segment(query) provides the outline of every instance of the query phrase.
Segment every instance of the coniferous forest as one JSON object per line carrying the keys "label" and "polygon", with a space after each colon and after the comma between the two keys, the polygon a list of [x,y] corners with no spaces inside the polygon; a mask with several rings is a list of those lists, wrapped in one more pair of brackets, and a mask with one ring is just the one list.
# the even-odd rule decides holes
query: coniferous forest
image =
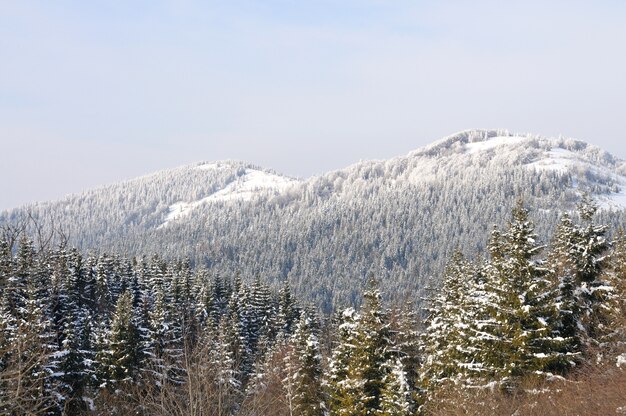
{"label": "coniferous forest", "polygon": [[369,275],[362,283],[362,297],[356,305],[345,305],[328,314],[293,294],[287,279],[277,291],[268,284],[268,276],[219,275],[183,259],[174,261],[158,255],[142,257],[92,251],[85,253],[66,244],[4,227],[0,242],[0,413],[10,415],[126,415],[355,415],[508,414],[567,414],[568,403],[584,414],[614,414],[626,411],[626,234],[597,222],[595,203],[584,197],[576,213],[563,213],[555,232],[548,241],[540,241],[522,201],[511,211],[507,226],[494,228],[485,238],[489,254],[471,258],[460,247],[449,259],[439,287],[431,287],[427,301],[383,299],[379,276]]}

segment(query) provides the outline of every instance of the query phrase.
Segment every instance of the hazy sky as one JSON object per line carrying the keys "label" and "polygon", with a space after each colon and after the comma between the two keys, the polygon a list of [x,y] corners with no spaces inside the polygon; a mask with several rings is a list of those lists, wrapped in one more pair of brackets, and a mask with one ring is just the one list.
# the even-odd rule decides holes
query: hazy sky
{"label": "hazy sky", "polygon": [[386,0],[228,1],[54,1],[0,0],[0,210],[32,201],[54,199],[92,187],[199,160],[242,159],[289,174],[302,177],[345,166],[362,159],[385,158],[406,153],[456,131],[472,128],[506,128],[512,131],[580,138],[626,158],[626,3],[622,1],[392,1]]}

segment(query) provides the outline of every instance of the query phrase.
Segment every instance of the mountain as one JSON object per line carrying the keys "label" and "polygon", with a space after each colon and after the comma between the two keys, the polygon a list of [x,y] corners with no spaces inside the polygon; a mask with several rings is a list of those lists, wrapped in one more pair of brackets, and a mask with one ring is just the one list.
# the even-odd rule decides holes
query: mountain
{"label": "mountain", "polygon": [[298,293],[328,310],[337,304],[358,303],[362,284],[370,272],[380,278],[383,291],[397,298],[409,292],[416,301],[432,279],[440,274],[449,255],[457,248],[469,256],[483,251],[492,225],[504,225],[515,202],[521,197],[530,208],[540,236],[546,236],[557,222],[560,211],[573,211],[583,192],[592,194],[601,208],[599,220],[613,224],[624,224],[626,201],[626,163],[597,147],[572,139],[519,135],[497,130],[474,130],[458,133],[400,157],[379,161],[367,161],[305,180],[294,179],[247,163],[231,161],[205,162],[164,171],[57,200],[28,206],[0,213],[0,224],[15,222],[29,213],[41,223],[53,223],[69,234],[71,242],[86,250],[95,249],[149,256],[156,252],[168,257],[187,257],[217,273],[233,276],[238,270],[248,279],[259,273],[276,282],[288,277]]}

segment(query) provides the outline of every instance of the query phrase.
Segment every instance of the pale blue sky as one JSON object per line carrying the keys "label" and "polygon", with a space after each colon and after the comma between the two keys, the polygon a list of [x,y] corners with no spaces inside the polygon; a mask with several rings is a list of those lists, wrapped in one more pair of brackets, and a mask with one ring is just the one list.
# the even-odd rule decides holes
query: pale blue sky
{"label": "pale blue sky", "polygon": [[513,131],[580,138],[626,158],[626,1],[389,1],[383,0],[305,1],[48,1],[0,1],[0,210],[36,200],[56,199],[68,193],[199,160],[243,159],[301,178],[345,166],[362,159],[385,158],[406,153],[456,131],[471,128],[506,128]]}

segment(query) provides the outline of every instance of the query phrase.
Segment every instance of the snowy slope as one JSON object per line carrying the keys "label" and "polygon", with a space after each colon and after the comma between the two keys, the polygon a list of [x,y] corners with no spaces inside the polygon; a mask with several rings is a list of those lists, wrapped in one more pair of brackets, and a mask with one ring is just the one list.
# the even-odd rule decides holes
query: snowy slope
{"label": "snowy slope", "polygon": [[471,130],[455,134],[409,154],[408,158],[417,158],[421,160],[420,166],[411,173],[411,181],[418,181],[441,179],[440,167],[452,164],[460,166],[477,161],[484,163],[499,161],[503,164],[519,165],[539,173],[546,172],[569,178],[569,188],[577,195],[587,192],[591,192],[601,208],[607,210],[616,211],[626,209],[626,163],[598,148],[578,140],[513,134],[503,130]]}
{"label": "snowy slope", "polygon": [[[275,195],[280,193],[299,183],[297,180],[283,176],[255,169],[245,169],[244,174],[221,189],[208,196],[195,201],[180,201],[170,205],[168,213],[163,222],[158,228],[164,227],[172,222],[180,219],[190,214],[194,209],[203,204],[214,202],[224,202],[247,201],[264,196]],[[218,163],[208,163],[199,165],[194,169],[203,170],[212,170],[227,169],[227,167]]]}

